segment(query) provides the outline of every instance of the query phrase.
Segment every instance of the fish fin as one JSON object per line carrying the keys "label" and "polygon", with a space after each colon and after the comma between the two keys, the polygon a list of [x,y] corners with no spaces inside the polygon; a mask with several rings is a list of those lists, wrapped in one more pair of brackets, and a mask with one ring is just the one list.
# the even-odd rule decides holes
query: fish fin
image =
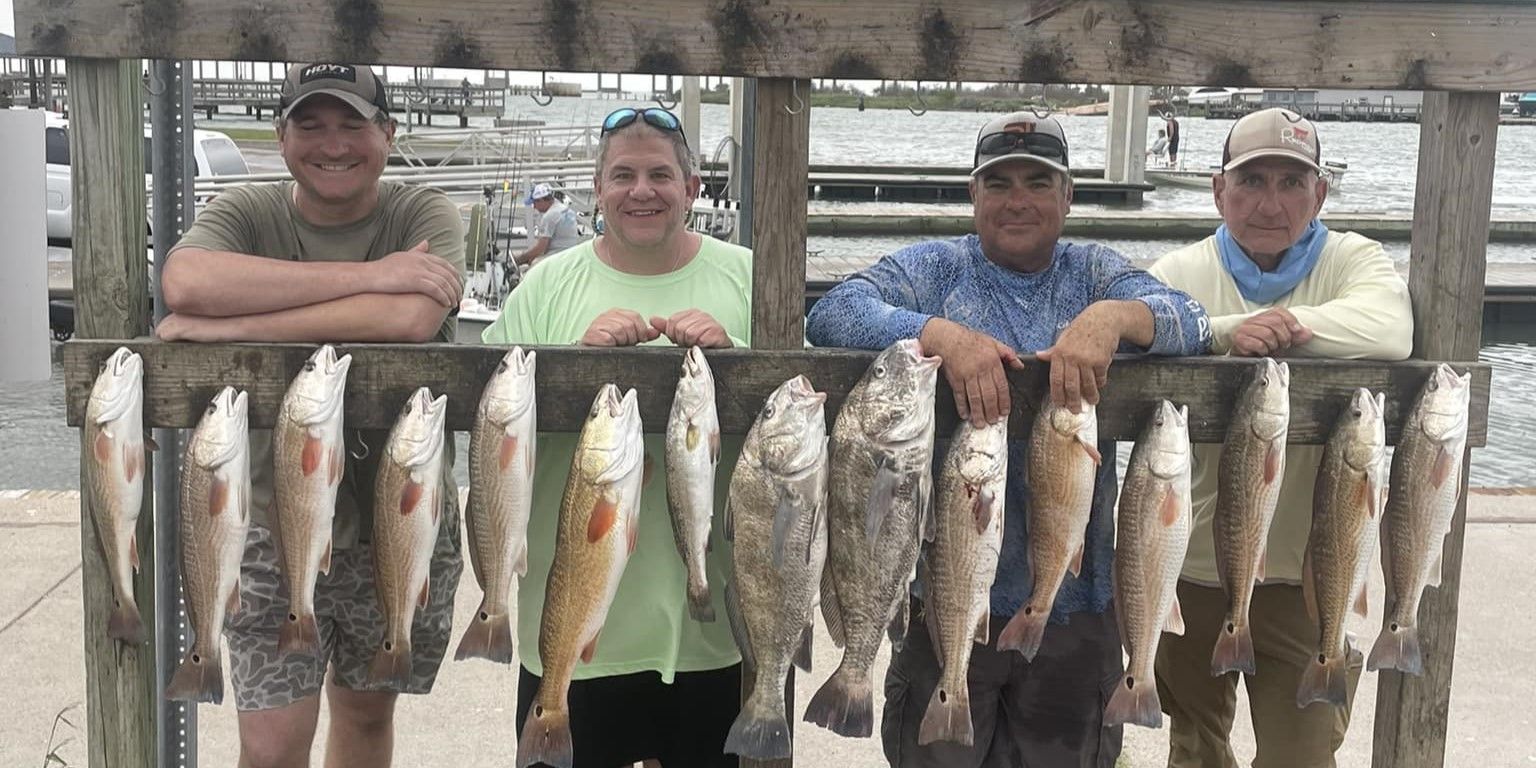
{"label": "fish fin", "polygon": [[203,656],[195,647],[188,651],[187,655],[174,674],[164,693],[167,700],[221,704],[223,696],[223,683],[222,660],[216,657],[212,658]]}
{"label": "fish fin", "polygon": [[792,757],[792,746],[789,725],[782,707],[770,708],[749,700],[743,707],[730,728],[723,747],[723,752],[758,761],[776,760]]}
{"label": "fish fin", "polygon": [[226,600],[226,616],[231,617],[239,614],[241,608],[240,591],[238,580],[232,586]]}
{"label": "fish fin", "polygon": [[[934,614],[931,604],[931,595],[924,600],[924,623],[927,628],[931,645],[938,669],[942,672],[946,665],[944,660],[946,655],[943,642],[936,622],[930,619]],[[921,579],[926,583],[931,583],[925,574]]]}
{"label": "fish fin", "polygon": [[589,516],[587,531],[587,542],[594,543],[599,541],[613,528],[618,518],[618,507],[616,502],[604,495],[595,504]]}
{"label": "fish fin", "polygon": [[217,517],[224,509],[228,502],[230,490],[228,482],[222,479],[215,478],[209,493],[208,510],[209,517]]}
{"label": "fish fin", "polygon": [[846,643],[846,635],[836,591],[835,582],[830,564],[824,568],[821,580],[820,601],[822,614],[829,636],[837,647],[844,647]]}
{"label": "fish fin", "polygon": [[1256,675],[1256,665],[1251,626],[1246,623],[1240,625],[1229,618],[1223,625],[1218,635],[1213,651],[1211,663],[1211,676],[1219,676],[1232,671],[1237,671],[1250,675]]}
{"label": "fish fin", "polygon": [[528,546],[526,538],[522,543],[515,560],[514,565],[514,571],[520,578],[526,576],[528,568]]}
{"label": "fish fin", "polygon": [[1347,670],[1346,662],[1349,651],[1336,657],[1320,659],[1318,655],[1310,658],[1304,671],[1297,692],[1297,706],[1302,709],[1314,702],[1324,702],[1340,707],[1347,706],[1347,690],[1346,686]]}
{"label": "fish fin", "polygon": [[304,441],[301,456],[301,467],[303,475],[307,477],[312,475],[319,469],[323,456],[323,443],[321,439],[313,435],[307,435]]}
{"label": "fish fin", "polygon": [[1098,448],[1083,435],[1080,432],[1076,437],[1078,443],[1092,460],[1096,468],[1102,466],[1103,458],[1101,453]]}
{"label": "fish fin", "polygon": [[722,524],[722,535],[726,541],[734,541],[734,511],[728,495],[727,496],[722,514],[723,519]]}
{"label": "fish fin", "polygon": [[328,575],[332,566],[333,550],[333,538],[328,536],[323,554],[319,566],[320,573]]}
{"label": "fish fin", "polygon": [[643,461],[642,480],[641,482],[642,488],[649,485],[653,476],[654,465],[654,461],[649,452],[646,452]]}
{"label": "fish fin", "polygon": [[1316,597],[1311,551],[1309,546],[1304,556],[1302,579],[1303,600],[1309,616],[1314,624],[1319,623],[1319,614]]}
{"label": "fish fin", "polygon": [[973,637],[974,643],[985,646],[990,638],[990,611],[983,611],[977,623]]}
{"label": "fish fin", "polygon": [[518,741],[515,765],[522,767],[537,765],[545,765],[569,768],[573,763],[573,746],[569,711],[544,708],[537,700],[529,710]]}
{"label": "fish fin", "polygon": [[329,466],[330,474],[328,479],[331,486],[338,485],[344,473],[345,464],[342,445],[338,444],[332,447],[330,454],[330,462]]}
{"label": "fish fin", "polygon": [[895,650],[899,650],[904,643],[910,624],[910,604],[904,593],[897,598],[901,605],[893,614],[887,628],[887,634]]}
{"label": "fish fin", "polygon": [[937,533],[937,517],[934,505],[934,495],[932,491],[932,478],[930,472],[924,471],[920,476],[918,482],[918,498],[919,520],[921,541],[930,542],[935,540]]}
{"label": "fish fin", "polygon": [[1078,547],[1072,558],[1067,565],[1067,572],[1074,577],[1079,577],[1082,570],[1082,564],[1086,542]]}
{"label": "fish fin", "polygon": [[598,635],[594,634],[592,638],[582,647],[580,654],[580,660],[584,663],[590,663],[592,659],[595,655],[598,642]]}
{"label": "fish fin", "polygon": [[403,487],[399,507],[400,514],[409,516],[419,503],[425,491],[423,484],[410,480],[405,483]]}
{"label": "fish fin", "polygon": [[1283,450],[1278,439],[1269,443],[1265,456],[1263,481],[1265,485],[1271,484],[1279,477],[1283,455]]}
{"label": "fish fin", "polygon": [[784,552],[788,536],[797,516],[797,507],[788,489],[780,488],[775,506],[771,532],[771,561],[776,571],[782,566]]}
{"label": "fish fin", "polygon": [[93,452],[98,464],[105,464],[109,461],[111,454],[111,439],[106,430],[98,431],[93,442]]}
{"label": "fish fin", "polygon": [[1040,648],[1050,613],[1049,609],[1037,609],[1032,603],[1032,597],[1030,602],[1020,607],[1002,630],[997,640],[997,647],[1000,652],[1013,650],[1022,654],[1027,661],[1032,661]]}
{"label": "fish fin", "polygon": [[136,574],[141,571],[141,567],[136,538],[136,533],[131,535],[130,534],[128,546],[130,563],[133,571]]}
{"label": "fish fin", "polygon": [[807,673],[812,672],[813,631],[811,625],[807,624],[802,634],[801,641],[793,660],[794,665]]}
{"label": "fish fin", "polygon": [[1354,603],[1353,608],[1356,614],[1362,617],[1368,617],[1368,612],[1367,589],[1363,584]]}
{"label": "fish fin", "polygon": [[972,511],[977,533],[982,534],[988,529],[991,523],[993,512],[993,495],[988,489],[982,488],[975,493],[972,506]]}
{"label": "fish fin", "polygon": [[115,607],[109,617],[107,631],[108,637],[133,645],[143,644],[147,638],[145,627],[137,605],[130,595],[130,599],[123,601]]}
{"label": "fish fin", "polygon": [[803,719],[829,729],[840,735],[859,738],[871,736],[873,730],[874,712],[872,690],[872,684],[867,674],[855,675],[848,666],[846,656],[843,664],[813,695],[806,708]]}
{"label": "fish fin", "polygon": [[1254,577],[1256,584],[1264,582],[1266,578],[1267,570],[1267,546],[1260,551]]}
{"label": "fish fin", "polygon": [[280,655],[301,654],[319,658],[321,651],[320,638],[317,621],[312,610],[301,615],[290,612],[285,618],[279,633],[278,651]]}
{"label": "fish fin", "polygon": [[968,746],[973,746],[974,738],[968,687],[964,682],[953,689],[946,688],[941,679],[934,689],[918,731],[917,744],[922,746],[941,741],[953,742]]}
{"label": "fish fin", "polygon": [[430,572],[424,579],[417,600],[417,604],[419,608],[426,608],[429,602],[430,590]]}
{"label": "fish fin", "polygon": [[1182,615],[1181,604],[1175,595],[1171,605],[1163,627],[1163,631],[1181,636],[1185,634],[1185,623]]}
{"label": "fish fin", "polygon": [[142,460],[141,458],[142,452],[136,452],[131,445],[124,444],[123,453],[124,474],[127,481],[132,482],[138,474]]}
{"label": "fish fin", "polygon": [[516,458],[519,443],[518,436],[514,434],[504,434],[500,447],[498,458],[498,465],[500,470],[504,472],[510,467]]}
{"label": "fish fin", "polygon": [[1445,446],[1441,445],[1438,449],[1431,472],[1430,481],[1433,487],[1439,488],[1450,478],[1453,465],[1454,458]]}
{"label": "fish fin", "polygon": [[1440,551],[1437,551],[1434,561],[1431,566],[1428,577],[1427,586],[1440,587],[1442,583],[1444,566],[1443,551],[1443,540]]}
{"label": "fish fin", "polygon": [[755,670],[756,666],[750,641],[750,636],[740,609],[739,599],[734,586],[734,582],[728,582],[725,591],[725,604],[728,624],[742,657],[743,669],[743,681],[750,681],[755,679]]}
{"label": "fish fin", "polygon": [[1152,678],[1138,679],[1127,673],[1117,686],[1105,709],[1103,724],[1106,727],[1129,724],[1135,724],[1150,728],[1160,728],[1162,724],[1162,716],[1156,686]]}
{"label": "fish fin", "polygon": [[902,477],[890,467],[891,458],[883,454],[877,458],[874,475],[866,505],[865,533],[871,548],[876,546],[885,520],[891,511]]}
{"label": "fish fin", "polygon": [[147,433],[144,436],[143,441],[146,448],[151,451],[159,451],[160,447],[153,437]]}
{"label": "fish fin", "polygon": [[685,432],[685,444],[686,450],[690,453],[697,448],[702,438],[701,431],[696,423],[690,420],[687,425]]}
{"label": "fish fin", "polygon": [[627,554],[632,556],[635,551],[638,543],[639,528],[638,521],[638,504],[635,509],[626,518],[626,523],[625,528],[626,538]]}
{"label": "fish fin", "polygon": [[1367,662],[1367,670],[1374,671],[1385,669],[1396,669],[1406,674],[1423,676],[1423,662],[1418,630],[1417,626],[1406,626],[1397,624],[1389,620],[1383,628],[1374,645]]}
{"label": "fish fin", "polygon": [[488,600],[482,602],[480,608],[472,618],[455,653],[455,660],[460,661],[472,658],[481,658],[504,664],[510,663],[515,655],[509,615],[505,613],[492,614]]}
{"label": "fish fin", "polygon": [[718,465],[721,447],[720,433],[718,429],[713,429],[709,435],[709,443],[711,460],[713,465]]}
{"label": "fish fin", "polygon": [[1178,520],[1180,509],[1178,493],[1170,486],[1165,491],[1162,503],[1160,507],[1160,520],[1164,527],[1172,527]]}

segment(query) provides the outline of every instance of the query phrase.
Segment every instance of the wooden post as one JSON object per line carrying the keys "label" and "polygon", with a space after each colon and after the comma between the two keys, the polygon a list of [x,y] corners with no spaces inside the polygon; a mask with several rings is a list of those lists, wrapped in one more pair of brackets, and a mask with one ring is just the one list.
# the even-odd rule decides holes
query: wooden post
{"label": "wooden post", "polygon": [[[1499,92],[1478,93],[1431,92],[1424,94],[1409,281],[1415,320],[1415,356],[1426,359],[1476,361],[1480,350],[1482,306],[1499,106]],[[1444,762],[1466,514],[1467,472],[1460,480],[1461,500],[1444,547],[1441,587],[1425,590],[1419,618],[1419,638],[1424,654],[1424,675],[1418,678],[1387,669],[1379,673],[1372,765],[1378,768],[1439,768]]]}
{"label": "wooden post", "polygon": [[[85,338],[131,338],[147,334],[150,309],[146,252],[142,93],[139,60],[72,59],[66,64],[70,111],[73,206],[73,265],[75,278],[76,335]],[[107,638],[106,628],[113,601],[108,572],[91,517],[89,494],[81,496],[81,539],[89,766],[97,768],[108,766],[153,766],[156,760],[155,652],[156,630],[152,480],[146,476],[137,540],[140,565],[134,591],[149,639],[144,645],[129,646]],[[81,486],[88,487],[83,460]],[[81,457],[90,455],[82,444]]]}
{"label": "wooden post", "polygon": [[[753,224],[753,313],[752,346],[756,349],[794,349],[804,346],[804,292],[806,268],[806,240],[807,182],[809,171],[810,80],[773,78],[758,80],[756,90],[752,187],[755,213]],[[799,715],[794,705],[795,669],[791,667],[785,683],[786,716],[792,735]],[[794,764],[792,759],[768,761],[740,760],[742,768],[787,768]],[[752,681],[743,679],[742,693],[744,702]]]}

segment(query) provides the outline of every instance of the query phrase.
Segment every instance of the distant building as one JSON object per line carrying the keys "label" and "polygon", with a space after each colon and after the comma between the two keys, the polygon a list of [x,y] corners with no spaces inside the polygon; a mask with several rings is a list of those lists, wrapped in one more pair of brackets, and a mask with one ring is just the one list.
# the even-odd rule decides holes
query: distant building
{"label": "distant building", "polygon": [[15,56],[17,51],[14,37],[0,32],[0,56]]}
{"label": "distant building", "polygon": [[1536,92],[1527,92],[1522,95],[1517,103],[1517,108],[1519,116],[1524,117],[1536,117]]}

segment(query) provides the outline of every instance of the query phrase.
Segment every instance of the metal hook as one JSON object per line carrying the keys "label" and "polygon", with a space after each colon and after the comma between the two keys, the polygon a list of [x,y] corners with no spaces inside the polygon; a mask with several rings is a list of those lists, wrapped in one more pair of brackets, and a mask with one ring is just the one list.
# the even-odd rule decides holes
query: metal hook
{"label": "metal hook", "polygon": [[553,95],[548,91],[547,82],[547,72],[541,72],[541,91],[544,97],[542,101],[538,94],[529,94],[530,98],[538,105],[542,107],[548,107],[553,101]]}
{"label": "metal hook", "polygon": [[361,448],[361,452],[354,452],[349,450],[348,453],[356,460],[361,461],[367,458],[371,451],[360,433],[356,435],[358,444]]}
{"label": "metal hook", "polygon": [[1025,108],[1038,119],[1043,120],[1048,118],[1051,116],[1051,112],[1048,108],[1043,114],[1036,108],[1032,106]]}
{"label": "metal hook", "polygon": [[798,106],[793,109],[788,105],[784,105],[785,112],[790,115],[798,115],[805,111],[806,104],[800,96],[798,92],[798,80],[794,79],[790,81],[792,89],[791,94],[794,101]]}
{"label": "metal hook", "polygon": [[[675,99],[669,104],[662,96],[658,95],[655,99],[656,103],[663,108],[670,111],[676,108],[679,102]],[[670,96],[672,89],[672,75],[666,75],[665,88],[664,94]],[[655,77],[653,74],[653,94],[655,91]]]}
{"label": "metal hook", "polygon": [[915,116],[924,116],[928,110],[928,107],[923,99],[921,89],[921,80],[915,82],[914,94],[916,103],[922,108],[920,111],[915,109],[910,105],[907,106],[908,111]]}
{"label": "metal hook", "polygon": [[[157,97],[163,95],[165,89],[165,85],[156,74],[154,65],[152,62],[143,86],[146,91],[152,96]],[[152,87],[152,83],[158,84]]]}

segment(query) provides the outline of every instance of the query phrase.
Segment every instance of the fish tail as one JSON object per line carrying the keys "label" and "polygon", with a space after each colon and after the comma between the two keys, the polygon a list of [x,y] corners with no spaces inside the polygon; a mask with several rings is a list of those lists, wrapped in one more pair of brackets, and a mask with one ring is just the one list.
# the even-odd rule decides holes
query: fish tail
{"label": "fish tail", "polygon": [[953,742],[972,747],[974,739],[968,688],[964,680],[952,688],[941,679],[935,689],[919,729],[917,742],[921,747],[937,741]]}
{"label": "fish tail", "polygon": [[109,616],[107,630],[108,637],[130,644],[143,644],[146,640],[146,633],[142,618],[134,599],[129,595],[119,600],[117,605]]}
{"label": "fish tail", "polygon": [[687,594],[690,614],[695,621],[706,622],[714,622],[717,618],[711,602],[711,595],[709,585],[700,574],[699,578],[690,577],[687,586]]}
{"label": "fish tail", "polygon": [[514,654],[514,645],[510,625],[510,617],[506,612],[494,613],[488,602],[483,602],[468,626],[455,653],[455,660],[460,661],[471,658],[481,658],[504,664],[510,663]]}
{"label": "fish tail", "polygon": [[519,739],[515,764],[520,768],[536,764],[543,764],[560,768],[571,768],[573,761],[573,750],[569,711],[546,708],[536,700],[530,709]]}
{"label": "fish tail", "polygon": [[375,688],[402,690],[407,686],[411,667],[411,649],[408,640],[401,642],[394,642],[386,635],[385,641],[370,665],[368,680],[369,686]]}
{"label": "fish tail", "polygon": [[807,706],[803,719],[829,729],[838,734],[851,737],[869,737],[873,732],[873,706],[872,685],[867,674],[856,675],[846,664],[846,659],[844,664],[829,678],[813,696]]}
{"label": "fish tail", "polygon": [[791,757],[792,749],[789,727],[781,702],[775,707],[775,701],[782,686],[755,685],[753,690],[775,691],[773,695],[763,696],[753,695],[746,703],[730,729],[722,751],[753,760],[771,760]]}
{"label": "fish tail", "polygon": [[1346,674],[1347,652],[1334,657],[1315,656],[1309,662],[1298,687],[1297,698],[1297,707],[1304,708],[1312,702],[1323,702],[1342,707],[1347,703]]}
{"label": "fish tail", "polygon": [[1027,661],[1032,661],[1041,646],[1050,611],[1037,609],[1031,603],[1027,603],[1018,610],[1001,631],[997,639],[997,646],[999,651],[1015,650],[1021,653]]}
{"label": "fish tail", "polygon": [[284,623],[280,629],[278,649],[280,654],[304,654],[319,658],[321,651],[320,636],[316,618],[312,610],[301,612],[290,612],[285,619]]}
{"label": "fish tail", "polygon": [[1423,661],[1417,626],[1407,626],[1390,621],[1383,628],[1374,645],[1367,663],[1368,670],[1374,671],[1381,669],[1396,669],[1407,674],[1418,676],[1423,675]]}
{"label": "fish tail", "polygon": [[1127,673],[1116,689],[1105,709],[1104,726],[1108,727],[1117,725],[1134,724],[1150,728],[1160,728],[1162,724],[1162,716],[1159,699],[1154,681],[1151,677],[1139,679]]}
{"label": "fish tail", "polygon": [[1256,675],[1256,663],[1251,626],[1247,622],[1240,623],[1235,619],[1229,618],[1222,626],[1214,647],[1211,664],[1211,676],[1219,676],[1232,671],[1239,671],[1249,675]]}
{"label": "fish tail", "polygon": [[217,705],[222,703],[223,693],[222,662],[218,655],[204,655],[194,646],[174,674],[164,693],[165,699],[192,702],[205,702]]}

